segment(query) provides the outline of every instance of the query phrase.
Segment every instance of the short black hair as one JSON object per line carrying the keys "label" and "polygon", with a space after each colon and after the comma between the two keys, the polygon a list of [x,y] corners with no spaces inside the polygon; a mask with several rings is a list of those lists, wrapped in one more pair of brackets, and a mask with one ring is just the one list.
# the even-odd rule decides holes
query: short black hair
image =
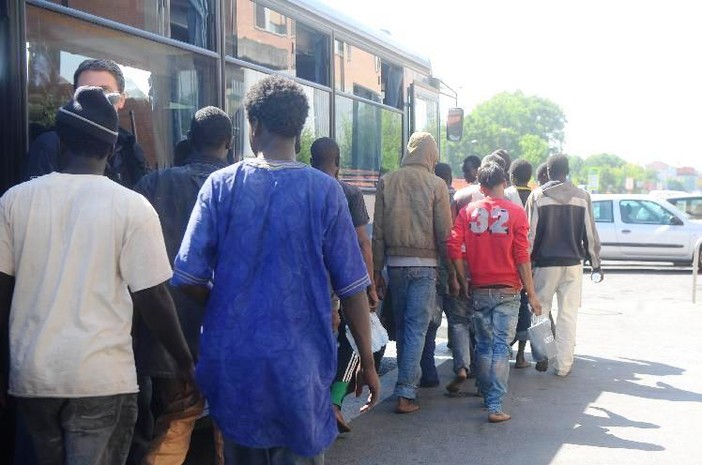
{"label": "short black hair", "polygon": [[491,163],[495,163],[499,165],[503,170],[503,171],[507,171],[507,167],[503,158],[493,152],[493,153],[487,155],[482,159],[481,166],[484,166]]}
{"label": "short black hair", "polygon": [[314,141],[310,148],[311,156],[311,166],[318,169],[323,167],[336,166],[340,166],[340,149],[337,143],[332,139],[328,137],[322,137]]}
{"label": "short black hair", "polygon": [[208,106],[198,110],[192,118],[188,137],[193,148],[197,149],[212,148],[219,148],[224,144],[228,144],[231,140],[233,132],[233,127],[230,117],[222,110],[213,106]]}
{"label": "short black hair", "polygon": [[246,95],[245,108],[249,121],[256,119],[270,132],[288,138],[299,136],[304,126],[309,110],[308,100],[302,87],[290,79],[279,76],[269,76],[258,82],[251,87]]}
{"label": "short black hair", "polygon": [[443,179],[449,186],[452,182],[452,170],[450,165],[446,163],[437,163],[435,167],[435,175]]}
{"label": "short black hair", "polygon": [[504,169],[497,163],[490,162],[481,166],[478,171],[478,179],[481,186],[486,188],[491,189],[500,184],[506,182],[506,175]]}
{"label": "short black hair", "polygon": [[125,78],[119,66],[114,61],[107,59],[87,59],[80,64],[74,73],[73,82],[74,89],[78,89],[78,81],[81,74],[86,71],[104,71],[110,73],[116,80],[119,92],[123,93],[125,89]]}
{"label": "short black hair", "polygon": [[510,167],[511,163],[511,158],[509,154],[506,150],[502,149],[498,149],[494,151],[493,151],[491,155],[495,155],[498,156],[503,159],[504,163],[503,167],[505,171],[508,171]]}
{"label": "short black hair", "polygon": [[547,167],[549,178],[552,179],[564,177],[568,175],[569,171],[569,164],[568,159],[565,155],[561,154],[557,154],[552,156],[548,158],[547,163]]}
{"label": "short black hair", "polygon": [[114,145],[99,139],[73,126],[57,120],[55,129],[59,138],[61,151],[62,155],[67,149],[73,155],[91,158],[103,159],[112,153]]}
{"label": "short black hair", "polygon": [[532,176],[532,171],[533,169],[531,163],[526,160],[522,159],[516,159],[511,165],[509,171],[513,183],[519,185],[523,186],[528,184]]}
{"label": "short black hair", "polygon": [[481,162],[480,158],[474,155],[471,155],[466,157],[463,161],[462,167],[462,171],[465,173],[470,168],[477,170],[480,166]]}

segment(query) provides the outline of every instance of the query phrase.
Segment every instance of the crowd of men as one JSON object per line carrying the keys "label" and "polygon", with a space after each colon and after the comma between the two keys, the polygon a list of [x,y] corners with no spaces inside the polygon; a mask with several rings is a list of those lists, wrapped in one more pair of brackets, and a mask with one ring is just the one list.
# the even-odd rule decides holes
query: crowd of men
{"label": "crowd of men", "polygon": [[[195,113],[179,166],[148,173],[141,148],[118,124],[118,111],[124,105],[124,79],[118,66],[109,60],[87,60],[75,71],[73,99],[58,110],[55,131],[38,138],[29,153],[27,179],[0,197],[0,333],[3,337],[0,377],[0,408],[16,405],[17,464],[181,464],[185,460],[196,421],[207,411],[213,421],[217,464],[320,464],[338,433],[351,430],[340,412],[344,396],[369,388],[365,412],[379,402],[378,354],[371,351],[370,314],[383,298],[397,345],[396,413],[408,414],[419,410],[418,387],[440,384],[433,359],[436,331],[446,312],[455,377],[444,387],[454,394],[472,377],[493,424],[511,419],[501,403],[508,388],[510,346],[519,341],[516,368],[530,366],[524,355],[531,315],[549,314],[554,293],[558,299],[556,376],[566,376],[572,368],[583,258],[599,269],[599,244],[588,194],[569,182],[567,157],[556,155],[548,159],[544,184],[530,191],[531,165],[500,150],[483,158],[467,157],[462,168],[469,187],[453,192],[450,166],[440,163],[437,143],[429,133],[412,133],[399,169],[379,179],[371,234],[362,191],[337,179],[341,163],[339,146],[330,138],[317,139],[311,148],[312,167],[297,161],[298,141],[310,108],[303,89],[292,80],[271,75],[252,86],[245,101],[253,157],[229,166],[226,156],[232,143],[232,122],[222,110],[208,106]],[[547,371],[549,361],[532,352],[538,371]]]}

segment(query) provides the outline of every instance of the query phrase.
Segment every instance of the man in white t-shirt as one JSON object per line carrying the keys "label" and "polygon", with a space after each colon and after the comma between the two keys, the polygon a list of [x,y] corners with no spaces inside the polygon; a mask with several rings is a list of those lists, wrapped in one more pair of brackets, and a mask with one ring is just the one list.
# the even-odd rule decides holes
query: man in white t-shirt
{"label": "man in white t-shirt", "polygon": [[[11,189],[0,198],[0,335],[9,329],[9,394],[17,398],[19,409],[33,441],[39,464],[124,464],[137,414],[136,395],[138,391],[131,336],[133,308],[139,311],[142,318],[176,360],[185,380],[192,377],[192,359],[180,329],[173,304],[164,284],[172,275],[157,214],[146,199],[103,176],[105,165],[117,139],[118,117],[107,95],[98,87],[78,87],[73,99],[57,112],[57,126],[65,169],[30,180]],[[6,383],[0,374],[0,401],[4,402]]]}

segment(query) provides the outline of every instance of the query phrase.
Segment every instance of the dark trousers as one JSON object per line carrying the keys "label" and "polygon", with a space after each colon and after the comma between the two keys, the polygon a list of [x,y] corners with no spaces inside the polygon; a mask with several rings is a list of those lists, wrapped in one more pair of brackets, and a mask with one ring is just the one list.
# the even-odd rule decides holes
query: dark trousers
{"label": "dark trousers", "polygon": [[528,340],[528,335],[527,331],[531,324],[531,318],[532,314],[530,310],[528,298],[526,291],[522,289],[520,297],[520,303],[517,327],[516,332],[516,340],[523,341]]}
{"label": "dark trousers", "polygon": [[259,449],[247,447],[239,445],[232,441],[224,438],[224,457],[225,465],[324,465],[324,454],[322,453],[313,457],[306,457],[298,455],[289,449],[284,447],[276,447],[264,449]]}
{"label": "dark trousers", "polygon": [[136,393],[109,396],[74,398],[18,398],[18,405],[33,442],[39,465],[81,465],[85,464],[106,465],[124,465],[127,456],[137,414]]}
{"label": "dark trousers", "polygon": [[360,358],[353,350],[346,337],[346,325],[343,317],[338,329],[337,343],[338,341],[337,359],[337,372],[331,389],[332,403],[340,408],[345,396],[349,393],[355,390],[356,373],[359,367],[360,362]]}
{"label": "dark trousers", "polygon": [[139,391],[137,399],[138,413],[127,461],[127,465],[141,465],[146,455],[154,435],[154,418],[151,407],[152,399],[152,381],[150,377],[142,375],[138,376]]}

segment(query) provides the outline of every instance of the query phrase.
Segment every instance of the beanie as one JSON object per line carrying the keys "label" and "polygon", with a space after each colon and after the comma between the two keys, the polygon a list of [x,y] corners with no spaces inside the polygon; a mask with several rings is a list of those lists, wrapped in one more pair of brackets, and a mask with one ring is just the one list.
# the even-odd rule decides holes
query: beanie
{"label": "beanie", "polygon": [[116,144],[118,133],[118,117],[117,112],[102,88],[93,86],[80,86],[75,92],[72,100],[58,110],[56,122],[70,126],[99,140],[111,144]]}

